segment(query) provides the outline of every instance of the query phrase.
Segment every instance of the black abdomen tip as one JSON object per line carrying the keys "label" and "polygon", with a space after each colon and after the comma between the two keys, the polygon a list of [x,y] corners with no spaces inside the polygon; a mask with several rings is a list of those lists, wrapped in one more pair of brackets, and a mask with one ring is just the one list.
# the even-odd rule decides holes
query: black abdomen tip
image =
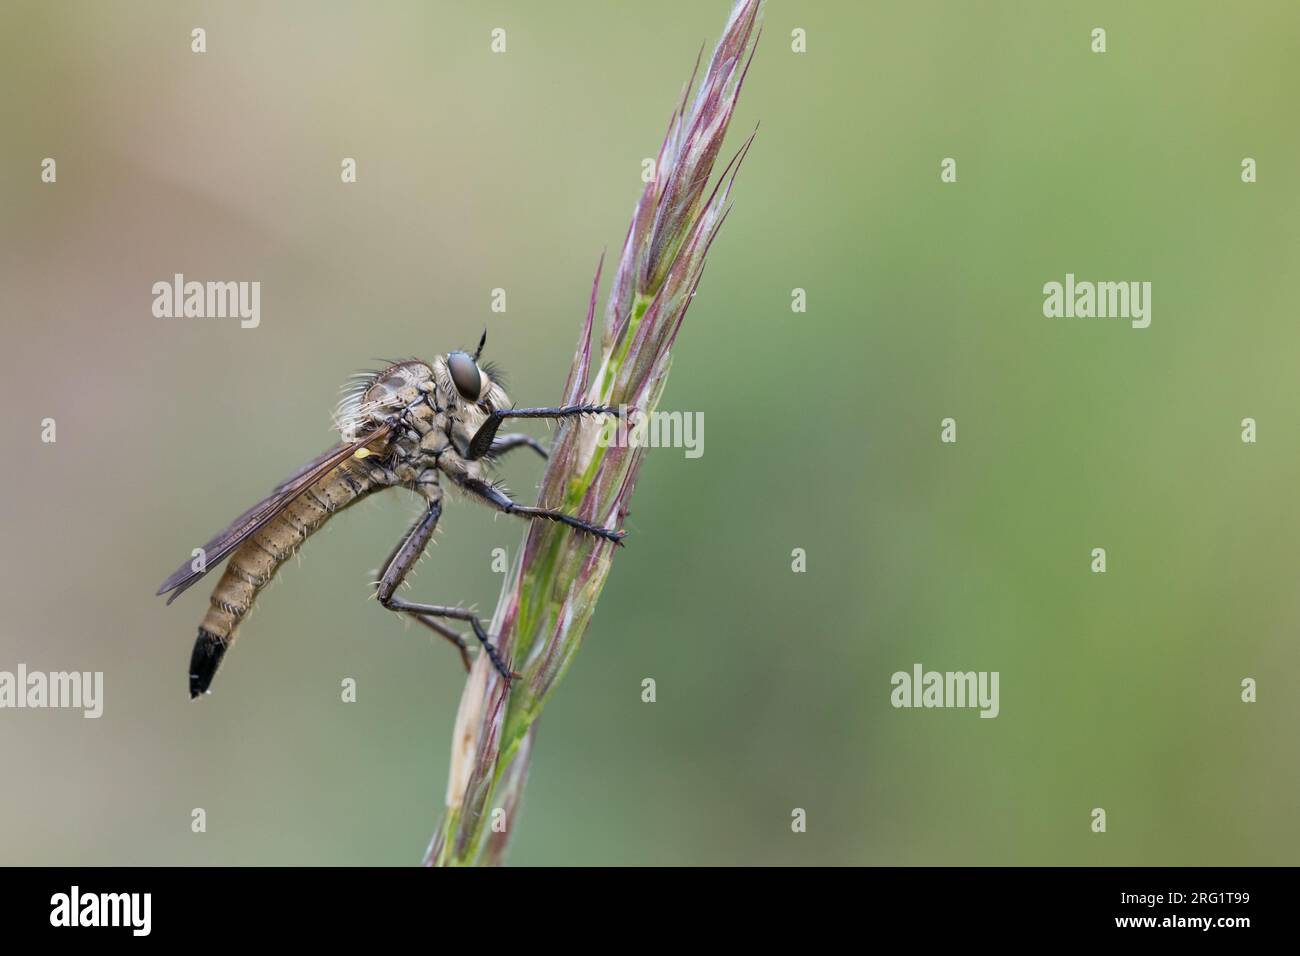
{"label": "black abdomen tip", "polygon": [[190,697],[193,699],[207,692],[220,664],[227,647],[226,641],[200,627],[192,653],[189,677]]}

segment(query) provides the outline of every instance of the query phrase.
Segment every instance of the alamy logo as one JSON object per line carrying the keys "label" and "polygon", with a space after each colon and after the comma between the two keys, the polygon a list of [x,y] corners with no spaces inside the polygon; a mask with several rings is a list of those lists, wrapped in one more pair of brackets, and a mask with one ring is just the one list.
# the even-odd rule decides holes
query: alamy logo
{"label": "alamy logo", "polygon": [[152,314],[159,318],[216,318],[239,317],[241,328],[256,328],[260,323],[260,281],[211,281],[205,282],[185,281],[183,274],[177,273],[170,282],[164,280],[154,283],[151,290],[154,296]]}
{"label": "alamy logo", "polygon": [[601,447],[636,448],[683,448],[686,459],[695,459],[703,456],[703,412],[670,412],[654,411],[649,415],[633,414],[627,405],[621,405],[618,417],[607,422],[598,437],[597,444]]}
{"label": "alamy logo", "polygon": [[103,672],[52,672],[28,671],[27,666],[20,663],[16,672],[0,671],[0,708],[43,708],[82,709],[84,718],[99,718],[103,711]]}
{"label": "alamy logo", "polygon": [[1044,301],[1043,315],[1050,318],[1112,318],[1129,319],[1133,328],[1147,328],[1151,323],[1151,304],[1152,283],[1148,281],[1095,282],[1089,281],[1076,281],[1074,274],[1068,272],[1063,283],[1052,281],[1043,286]]}
{"label": "alamy logo", "polygon": [[999,672],[948,672],[924,671],[921,663],[915,663],[911,673],[900,671],[893,674],[890,681],[894,688],[891,694],[891,705],[896,708],[980,708],[980,718],[996,718],[999,713]]}
{"label": "alamy logo", "polygon": [[73,885],[69,893],[54,894],[51,898],[50,925],[56,927],[131,927],[134,936],[149,936],[151,929],[151,893],[81,893],[78,886]]}

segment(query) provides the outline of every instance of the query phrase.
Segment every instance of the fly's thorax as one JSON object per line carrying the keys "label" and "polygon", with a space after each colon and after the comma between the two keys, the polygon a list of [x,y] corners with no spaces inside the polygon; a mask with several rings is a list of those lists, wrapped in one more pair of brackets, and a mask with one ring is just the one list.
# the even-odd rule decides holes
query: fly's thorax
{"label": "fly's thorax", "polygon": [[431,427],[421,436],[418,446],[418,453],[422,456],[427,458],[436,459],[446,452],[455,450],[449,435],[450,420],[445,413],[438,413],[430,422]]}
{"label": "fly's thorax", "polygon": [[429,450],[431,445],[447,444],[447,440],[439,426],[439,417],[422,401],[415,406],[403,411],[382,453],[383,466],[392,472],[394,483],[405,484],[416,482],[423,471],[436,463],[436,455]]}
{"label": "fly's thorax", "polygon": [[336,413],[337,424],[345,441],[351,440],[397,415],[420,405],[422,398],[435,388],[433,369],[426,363],[416,359],[391,364],[382,370],[359,373],[352,377],[343,389],[344,394]]}
{"label": "fly's thorax", "polygon": [[432,378],[432,371],[428,365],[420,361],[412,360],[394,364],[378,373],[362,399],[364,404],[390,413],[415,403],[426,391],[422,386]]}

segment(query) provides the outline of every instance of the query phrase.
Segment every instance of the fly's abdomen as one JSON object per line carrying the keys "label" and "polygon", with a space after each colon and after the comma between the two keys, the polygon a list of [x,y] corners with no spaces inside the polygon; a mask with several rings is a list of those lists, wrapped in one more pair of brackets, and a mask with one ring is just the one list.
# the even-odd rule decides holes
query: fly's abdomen
{"label": "fly's abdomen", "polygon": [[335,513],[379,487],[364,470],[348,463],[309,488],[274,519],[245,541],[231,556],[228,564],[210,599],[210,606],[199,628],[190,666],[190,692],[192,698],[206,692],[241,621],[249,612],[258,593],[272,578],[280,566],[317,530]]}

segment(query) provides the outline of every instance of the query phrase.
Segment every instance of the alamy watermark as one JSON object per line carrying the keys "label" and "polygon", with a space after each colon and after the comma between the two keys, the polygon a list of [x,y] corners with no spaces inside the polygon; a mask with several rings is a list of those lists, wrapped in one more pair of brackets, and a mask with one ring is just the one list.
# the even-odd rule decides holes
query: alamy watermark
{"label": "alamy watermark", "polygon": [[0,670],[0,709],[50,708],[59,709],[81,709],[85,718],[99,718],[103,712],[103,672],[55,672],[29,671],[25,664],[19,663],[16,672]]}
{"label": "alamy watermark", "polygon": [[1073,273],[1066,273],[1065,283],[1050,281],[1043,286],[1043,315],[1050,318],[1117,318],[1130,320],[1132,328],[1144,329],[1150,326],[1152,317],[1152,283],[1148,281],[1077,281]]}
{"label": "alamy watermark", "polygon": [[149,936],[151,931],[151,892],[105,893],[82,892],[78,885],[73,885],[68,893],[56,893],[50,898],[51,911],[49,920],[52,927],[115,927],[130,928],[134,937]]}
{"label": "alamy watermark", "polygon": [[628,405],[621,405],[618,419],[608,419],[597,440],[599,447],[639,448],[682,448],[687,459],[699,459],[704,454],[704,412],[656,411],[647,416],[631,410]]}
{"label": "alamy watermark", "polygon": [[924,671],[921,663],[915,663],[911,673],[900,671],[892,675],[891,705],[896,708],[980,708],[980,718],[996,718],[999,713],[999,672],[948,672]]}
{"label": "alamy watermark", "polygon": [[241,328],[256,328],[260,323],[260,281],[186,281],[183,274],[177,272],[172,280],[155,282],[152,287],[153,300],[152,313],[157,318],[218,318],[239,317]]}

